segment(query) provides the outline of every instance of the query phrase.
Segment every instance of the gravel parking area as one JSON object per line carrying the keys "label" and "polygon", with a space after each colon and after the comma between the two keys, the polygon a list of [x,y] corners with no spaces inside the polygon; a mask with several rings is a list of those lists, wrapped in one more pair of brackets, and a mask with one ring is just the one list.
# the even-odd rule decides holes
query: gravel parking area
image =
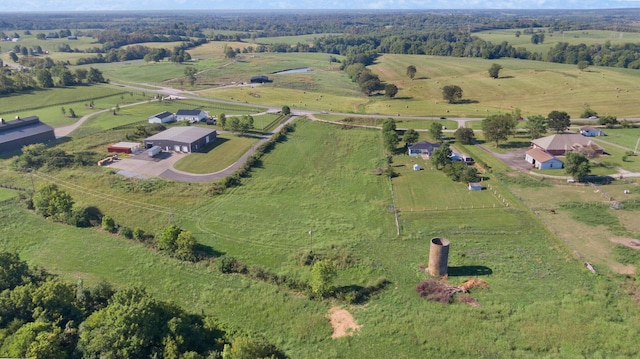
{"label": "gravel parking area", "polygon": [[107,167],[113,168],[118,170],[118,173],[127,177],[147,178],[152,177],[158,177],[164,172],[172,168],[177,161],[187,155],[186,153],[163,152],[152,158],[148,156],[146,150],[129,158],[124,158],[110,164]]}

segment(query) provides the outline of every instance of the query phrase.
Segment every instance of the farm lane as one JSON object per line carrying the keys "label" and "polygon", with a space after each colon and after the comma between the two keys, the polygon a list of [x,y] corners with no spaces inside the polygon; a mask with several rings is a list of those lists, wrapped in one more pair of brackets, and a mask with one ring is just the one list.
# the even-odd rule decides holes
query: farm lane
{"label": "farm lane", "polygon": [[[105,109],[90,113],[81,117],[78,121],[70,125],[65,126],[56,128],[54,128],[54,133],[56,138],[60,138],[68,135],[80,126],[86,121],[96,115],[106,112],[112,111],[112,107],[107,109]],[[144,100],[144,102],[140,102],[129,104],[122,105],[121,108],[139,105],[144,104],[149,102]]]}

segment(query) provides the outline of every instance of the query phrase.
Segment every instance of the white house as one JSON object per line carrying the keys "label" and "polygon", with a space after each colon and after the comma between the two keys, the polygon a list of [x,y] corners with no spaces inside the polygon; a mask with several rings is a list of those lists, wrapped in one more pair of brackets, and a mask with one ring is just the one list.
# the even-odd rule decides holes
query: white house
{"label": "white house", "polygon": [[198,122],[206,120],[208,116],[206,112],[202,110],[178,110],[176,113],[176,120],[179,121],[188,121],[194,123],[194,122]]}
{"label": "white house", "polygon": [[586,137],[591,137],[606,136],[606,133],[602,130],[594,127],[586,126],[580,128],[580,134]]}
{"label": "white house", "polygon": [[429,158],[434,150],[440,147],[440,144],[436,144],[430,143],[426,141],[421,141],[408,147],[408,156],[424,156],[427,158]]}
{"label": "white house", "polygon": [[552,155],[541,150],[542,149],[534,148],[526,152],[525,156],[525,160],[530,163],[536,168],[541,170],[546,169],[558,169],[563,167],[563,162]]}
{"label": "white house", "polygon": [[173,122],[177,119],[175,119],[175,115],[169,112],[165,111],[161,113],[159,113],[148,118],[148,122],[151,123],[166,123]]}

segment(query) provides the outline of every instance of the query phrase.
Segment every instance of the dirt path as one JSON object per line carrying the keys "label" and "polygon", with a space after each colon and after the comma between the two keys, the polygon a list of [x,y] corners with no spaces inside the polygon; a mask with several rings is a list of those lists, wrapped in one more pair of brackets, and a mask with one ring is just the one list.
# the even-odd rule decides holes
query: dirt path
{"label": "dirt path", "polygon": [[333,329],[332,339],[335,339],[346,336],[352,336],[355,332],[360,330],[360,325],[358,325],[351,314],[346,310],[339,307],[334,307],[329,310],[329,315],[330,323]]}

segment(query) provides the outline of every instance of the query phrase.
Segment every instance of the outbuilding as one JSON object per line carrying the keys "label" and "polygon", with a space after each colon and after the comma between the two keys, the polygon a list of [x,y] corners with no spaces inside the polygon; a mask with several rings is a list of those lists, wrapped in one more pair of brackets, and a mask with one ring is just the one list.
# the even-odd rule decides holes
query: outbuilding
{"label": "outbuilding", "polygon": [[149,123],[166,123],[175,122],[176,118],[174,114],[166,111],[165,111],[149,117],[148,120]]}
{"label": "outbuilding", "polygon": [[140,149],[141,145],[140,143],[132,142],[120,142],[115,144],[107,146],[107,151],[110,153],[124,153],[128,154],[133,153]]}
{"label": "outbuilding", "polygon": [[217,134],[216,130],[193,126],[180,126],[173,127],[145,139],[144,144],[145,150],[157,145],[164,151],[168,151],[188,153],[201,151],[209,144],[216,139]]}
{"label": "outbuilding", "polygon": [[468,189],[471,191],[480,191],[484,189],[484,187],[481,183],[475,182],[469,182],[468,185]]}
{"label": "outbuilding", "polygon": [[255,76],[251,77],[250,82],[253,83],[266,83],[270,81],[268,77],[264,75],[257,75],[259,76]]}
{"label": "outbuilding", "polygon": [[563,162],[554,156],[539,149],[535,148],[527,151],[525,155],[525,160],[530,163],[536,168],[541,170],[548,169],[559,169],[563,167]]}
{"label": "outbuilding", "polygon": [[586,137],[593,137],[606,136],[606,133],[602,130],[601,129],[589,126],[585,126],[580,128],[580,134]]}
{"label": "outbuilding", "polygon": [[56,139],[54,129],[48,125],[41,122],[37,116],[32,116],[24,118],[17,117],[14,121],[6,121],[0,117],[0,153],[9,152],[20,150],[23,146],[38,143],[46,143]]}

